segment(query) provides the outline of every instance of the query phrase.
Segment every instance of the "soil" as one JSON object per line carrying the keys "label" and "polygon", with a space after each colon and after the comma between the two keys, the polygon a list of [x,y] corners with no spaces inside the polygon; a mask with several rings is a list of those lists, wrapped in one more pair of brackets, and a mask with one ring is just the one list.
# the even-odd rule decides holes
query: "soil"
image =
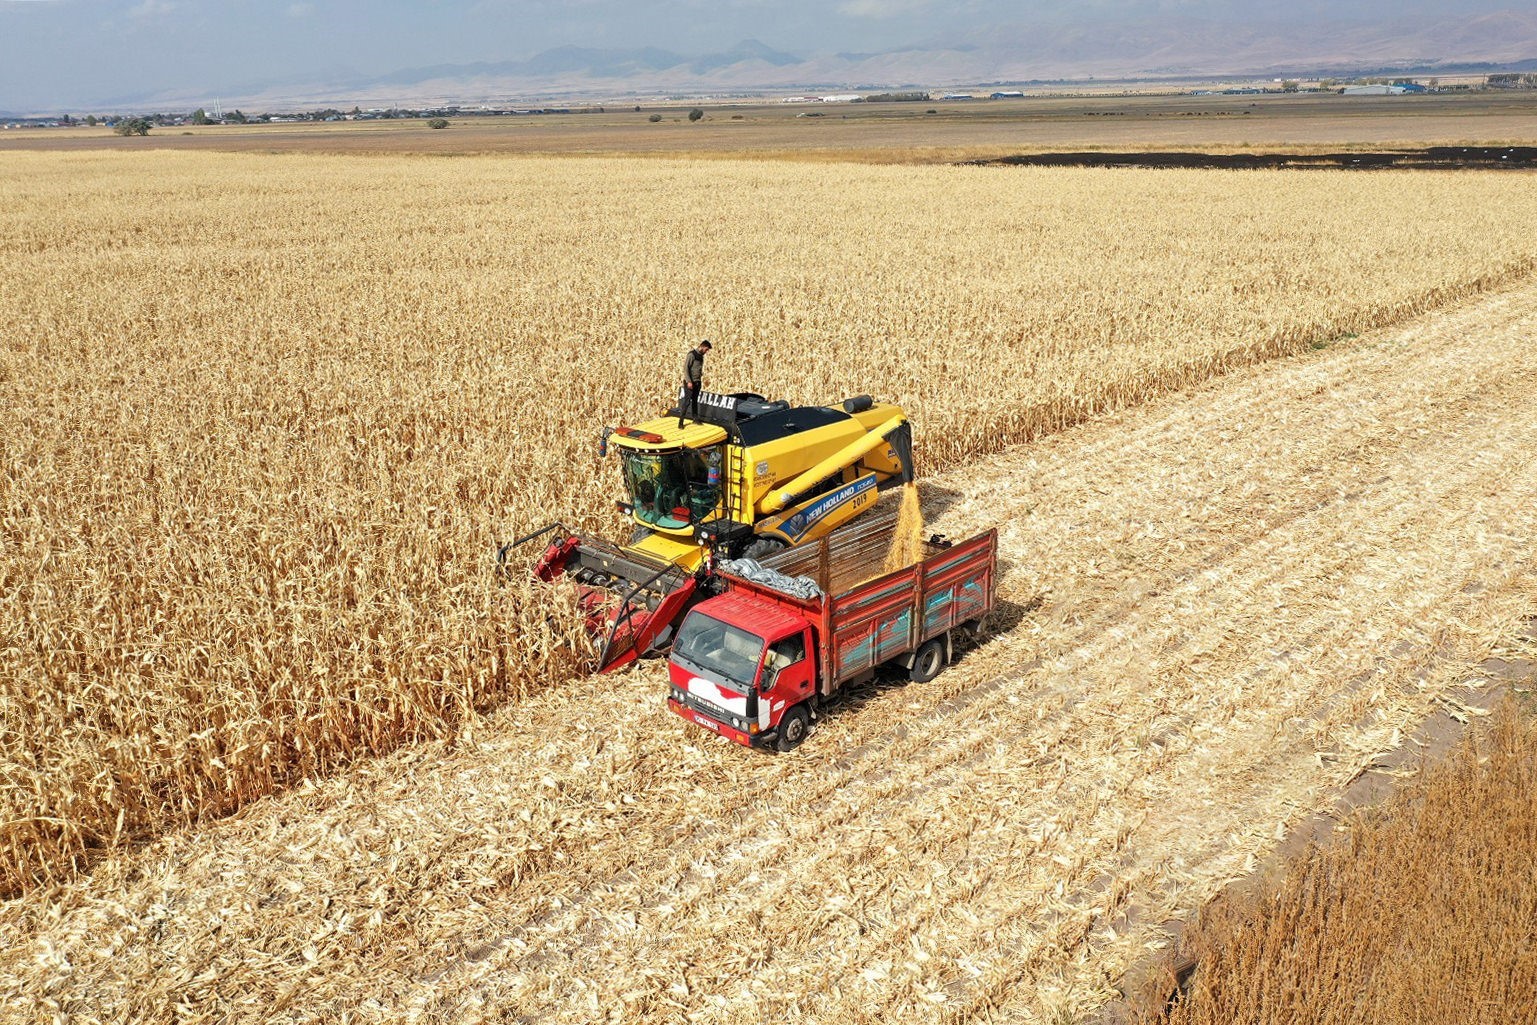
{"label": "soil", "polygon": [[1177,152],[1055,152],[1028,154],[967,162],[976,165],[1240,169],[1444,170],[1537,169],[1537,147],[1444,146],[1408,150],[1323,153],[1287,152],[1241,153]]}

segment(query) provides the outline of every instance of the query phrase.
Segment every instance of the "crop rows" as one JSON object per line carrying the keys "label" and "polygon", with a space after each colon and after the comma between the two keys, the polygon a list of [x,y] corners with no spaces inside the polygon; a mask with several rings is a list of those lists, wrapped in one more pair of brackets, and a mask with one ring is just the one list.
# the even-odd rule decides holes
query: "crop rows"
{"label": "crop rows", "polygon": [[713,338],[706,384],[817,403],[864,391],[904,403],[916,421],[923,472],[961,467],[1004,447],[1261,359],[1325,344],[1527,273],[1537,262],[1537,194],[1511,176],[1164,173],[523,159],[15,153],[0,180],[0,323],[0,731],[0,894],[68,879],[104,851],[178,825],[221,817],[276,789],[417,739],[458,736],[482,709],[573,678],[583,660],[561,600],[492,572],[495,543],[553,520],[614,534],[614,471],[595,456],[598,427],[648,415],[667,403],[686,343]]}
{"label": "crop rows", "polygon": [[417,744],[259,803],[241,815],[103,856],[89,877],[0,906],[0,930],[19,939],[0,959],[0,1003],[29,1015],[189,1021],[695,1021],[982,1022],[1086,1019],[1162,938],[1161,923],[1188,916],[1232,878],[1252,872],[1291,825],[1330,805],[1338,791],[1398,746],[1537,603],[1529,540],[1537,529],[1537,472],[1529,453],[1537,405],[1537,288],[1531,283],[1309,357],[1256,368],[923,481],[932,527],[955,535],[1000,525],[1002,629],[930,684],[865,686],[825,718],[793,757],[758,756],[709,736],[664,709],[654,664],[533,694],[446,740]]}
{"label": "crop rows", "polygon": [[1272,886],[1258,893],[1239,893],[1213,902],[1185,934],[1181,946],[1195,966],[1182,988],[1168,987],[1138,1020],[1161,1025],[1197,1025],[1257,1020],[1285,1025],[1320,1022],[1437,1022],[1500,1025],[1527,1021],[1537,992],[1537,959],[1532,950],[1537,901],[1529,882],[1537,868],[1537,727],[1529,713],[1507,699],[1487,725],[1380,811],[1352,816],[1349,832],[1322,849],[1309,850]]}

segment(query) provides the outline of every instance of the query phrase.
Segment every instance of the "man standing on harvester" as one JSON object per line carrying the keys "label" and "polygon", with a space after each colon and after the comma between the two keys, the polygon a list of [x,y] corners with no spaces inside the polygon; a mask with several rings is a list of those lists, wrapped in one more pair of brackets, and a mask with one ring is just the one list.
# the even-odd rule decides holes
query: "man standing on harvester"
{"label": "man standing on harvester", "polygon": [[702,377],[705,354],[713,347],[707,338],[690,350],[686,356],[683,379],[683,392],[679,400],[679,429],[685,426],[685,415],[698,422],[698,400],[702,382]]}

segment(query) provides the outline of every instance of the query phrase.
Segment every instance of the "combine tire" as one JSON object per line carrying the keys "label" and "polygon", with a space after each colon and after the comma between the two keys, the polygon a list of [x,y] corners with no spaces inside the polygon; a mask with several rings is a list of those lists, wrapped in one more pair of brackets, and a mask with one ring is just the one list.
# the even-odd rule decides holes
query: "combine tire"
{"label": "combine tire", "polygon": [[922,645],[915,654],[908,672],[909,679],[914,682],[927,682],[935,678],[945,666],[945,647],[943,638],[934,638]]}
{"label": "combine tire", "polygon": [[779,553],[787,547],[783,542],[773,538],[756,538],[745,546],[742,552],[742,558],[760,561]]}
{"label": "combine tire", "polygon": [[805,739],[810,727],[809,714],[804,706],[798,706],[789,710],[781,720],[779,737],[776,742],[776,749],[781,752],[790,752]]}

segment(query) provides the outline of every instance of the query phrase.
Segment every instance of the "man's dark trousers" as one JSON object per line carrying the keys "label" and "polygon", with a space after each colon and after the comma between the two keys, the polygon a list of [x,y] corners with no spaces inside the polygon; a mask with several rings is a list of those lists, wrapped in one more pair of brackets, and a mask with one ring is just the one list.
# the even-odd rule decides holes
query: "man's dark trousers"
{"label": "man's dark trousers", "polygon": [[682,428],[685,424],[685,415],[694,420],[698,421],[698,399],[700,384],[691,382],[685,384],[684,393],[679,403],[679,427]]}

